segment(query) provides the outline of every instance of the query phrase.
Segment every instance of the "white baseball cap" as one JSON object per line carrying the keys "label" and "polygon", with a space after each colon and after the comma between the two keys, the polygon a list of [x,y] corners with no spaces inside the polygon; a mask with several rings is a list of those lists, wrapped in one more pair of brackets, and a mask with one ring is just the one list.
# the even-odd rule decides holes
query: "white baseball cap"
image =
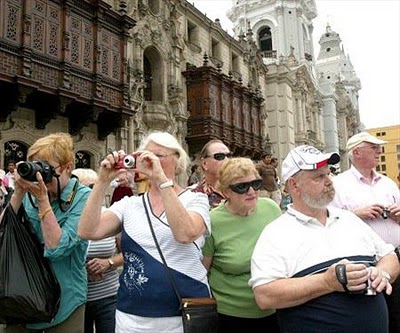
{"label": "white baseball cap", "polygon": [[309,145],[303,145],[292,149],[284,160],[282,164],[282,178],[285,183],[288,179],[299,171],[304,170],[315,170],[322,167],[326,165],[332,165],[337,164],[340,160],[340,156],[336,153],[323,153],[314,147]]}
{"label": "white baseball cap", "polygon": [[375,137],[367,132],[361,132],[359,133],[354,135],[348,139],[346,147],[346,150],[349,151],[354,148],[360,144],[364,142],[372,143],[373,144],[382,145],[387,143],[387,141],[381,140]]}

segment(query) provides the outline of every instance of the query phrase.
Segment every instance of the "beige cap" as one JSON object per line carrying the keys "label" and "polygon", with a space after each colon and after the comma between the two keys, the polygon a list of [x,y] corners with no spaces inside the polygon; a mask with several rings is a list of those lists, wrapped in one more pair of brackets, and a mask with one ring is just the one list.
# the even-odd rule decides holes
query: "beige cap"
{"label": "beige cap", "polygon": [[359,133],[354,135],[348,139],[346,147],[346,150],[349,151],[354,148],[360,144],[364,142],[372,143],[373,144],[382,145],[387,143],[387,141],[381,140],[373,136],[367,132],[361,132]]}

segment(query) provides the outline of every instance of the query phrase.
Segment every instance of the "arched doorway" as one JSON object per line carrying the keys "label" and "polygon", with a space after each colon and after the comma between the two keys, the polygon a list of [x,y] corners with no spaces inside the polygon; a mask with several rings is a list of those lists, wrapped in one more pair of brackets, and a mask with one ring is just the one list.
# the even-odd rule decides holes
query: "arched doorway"
{"label": "arched doorway", "polygon": [[154,47],[148,47],[144,52],[143,59],[143,63],[144,79],[146,84],[146,88],[144,90],[145,101],[164,101],[164,87],[163,64],[163,60],[158,50]]}

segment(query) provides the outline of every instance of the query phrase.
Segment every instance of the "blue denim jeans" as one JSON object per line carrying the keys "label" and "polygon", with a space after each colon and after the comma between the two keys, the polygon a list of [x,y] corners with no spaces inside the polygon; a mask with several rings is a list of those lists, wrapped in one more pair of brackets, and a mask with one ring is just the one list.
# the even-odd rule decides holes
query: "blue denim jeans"
{"label": "blue denim jeans", "polygon": [[85,333],[94,333],[94,325],[96,329],[96,333],[106,333],[115,332],[115,313],[116,309],[117,295],[105,298],[94,301],[89,301],[86,303],[85,318]]}

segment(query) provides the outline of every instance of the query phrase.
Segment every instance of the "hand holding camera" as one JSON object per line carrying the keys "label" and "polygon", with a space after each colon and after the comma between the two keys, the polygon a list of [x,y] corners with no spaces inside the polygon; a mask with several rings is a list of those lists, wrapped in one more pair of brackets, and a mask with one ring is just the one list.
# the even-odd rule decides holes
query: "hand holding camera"
{"label": "hand holding camera", "polygon": [[364,294],[368,295],[374,293],[370,288],[368,291],[368,281],[370,274],[368,263],[351,262],[346,259],[343,259],[337,263],[334,267],[334,272],[336,276],[337,281],[341,284],[344,291],[348,293],[355,294]]}
{"label": "hand holding camera", "polygon": [[390,215],[390,210],[386,207],[385,206],[382,210],[381,216],[383,219],[387,219]]}
{"label": "hand holding camera", "polygon": [[37,172],[41,174],[43,181],[47,184],[51,182],[55,174],[55,170],[47,161],[27,161],[19,163],[17,167],[17,171],[20,176],[24,179],[33,182],[38,180],[36,176]]}
{"label": "hand holding camera", "polygon": [[123,169],[121,168],[128,169],[135,169],[136,167],[136,162],[139,155],[140,157],[140,153],[131,153],[133,154],[129,154],[121,156],[120,157],[120,158],[114,166],[115,169]]}
{"label": "hand holding camera", "polygon": [[101,162],[101,169],[99,173],[99,180],[110,181],[116,178],[119,179],[121,174],[131,170],[135,172],[134,179],[135,182],[143,178],[143,176],[150,180],[161,180],[158,182],[163,182],[167,178],[164,173],[163,169],[161,165],[160,158],[164,158],[167,156],[161,155],[157,155],[150,151],[144,150],[127,154],[123,151],[115,151],[107,155],[106,159]]}
{"label": "hand holding camera", "polygon": [[37,160],[35,161],[25,161],[17,163],[16,173],[15,180],[15,190],[13,196],[14,198],[21,197],[26,193],[32,195],[37,198],[38,201],[45,202],[49,200],[48,188],[47,187],[53,180],[56,175],[55,168],[46,161],[42,160]]}
{"label": "hand holding camera", "polygon": [[[385,290],[388,295],[392,292],[392,287],[390,283],[391,278],[390,274],[380,268],[376,267],[373,263],[367,262],[350,262],[345,259],[335,265],[335,272],[337,280],[342,286],[345,292],[353,294],[363,294],[369,296],[373,296]],[[364,282],[360,283],[361,279]]]}

